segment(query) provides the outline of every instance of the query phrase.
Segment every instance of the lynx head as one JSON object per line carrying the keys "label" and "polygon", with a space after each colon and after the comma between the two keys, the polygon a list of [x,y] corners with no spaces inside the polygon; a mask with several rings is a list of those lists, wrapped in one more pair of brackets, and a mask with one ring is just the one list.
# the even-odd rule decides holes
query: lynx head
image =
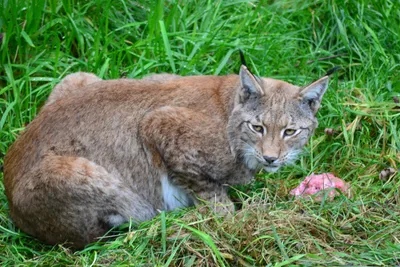
{"label": "lynx head", "polygon": [[230,116],[228,126],[228,132],[231,149],[235,156],[251,170],[258,170],[262,168],[269,172],[274,172],[284,165],[293,163],[299,153],[310,138],[318,124],[316,114],[328,85],[329,77],[325,76],[309,85],[304,87],[298,87],[282,81],[266,78],[257,78],[242,64],[239,77],[240,83],[236,93],[233,110]]}

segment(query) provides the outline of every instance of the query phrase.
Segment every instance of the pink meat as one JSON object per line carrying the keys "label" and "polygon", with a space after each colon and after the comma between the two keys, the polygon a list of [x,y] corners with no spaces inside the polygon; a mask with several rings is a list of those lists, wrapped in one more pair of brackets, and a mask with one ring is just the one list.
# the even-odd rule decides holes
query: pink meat
{"label": "pink meat", "polygon": [[[313,195],[324,189],[335,188],[339,189],[342,193],[349,194],[349,184],[344,182],[343,180],[337,177],[330,173],[324,173],[317,175],[313,174],[307,177],[301,182],[299,186],[290,191],[290,194],[297,197],[301,197]],[[328,199],[332,199],[339,193],[335,190],[330,190],[328,194]],[[324,194],[320,194],[314,198],[321,201],[324,196]]]}

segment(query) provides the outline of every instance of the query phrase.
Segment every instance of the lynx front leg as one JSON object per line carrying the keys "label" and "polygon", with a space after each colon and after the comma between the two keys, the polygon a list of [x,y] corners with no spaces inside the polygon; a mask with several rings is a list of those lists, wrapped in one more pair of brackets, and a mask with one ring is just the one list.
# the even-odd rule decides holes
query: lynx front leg
{"label": "lynx front leg", "polygon": [[228,196],[225,188],[222,183],[235,167],[235,160],[230,151],[225,130],[226,125],[223,122],[186,108],[172,107],[164,107],[147,114],[141,124],[140,129],[143,140],[151,154],[153,163],[162,163],[167,170],[170,182],[189,193],[196,204],[203,200],[213,207],[215,211],[224,213],[234,210],[233,205]]}
{"label": "lynx front leg", "polygon": [[194,194],[199,198],[194,202],[197,204],[204,203],[211,207],[216,213],[221,214],[232,214],[234,211],[234,205],[228,196],[226,188],[218,184],[209,183],[205,186],[199,187],[197,192],[193,190]]}
{"label": "lynx front leg", "polygon": [[218,214],[234,213],[234,207],[233,203],[230,199],[227,194],[227,190],[226,186],[220,184],[220,183],[209,177],[206,180],[205,177],[200,174],[186,173],[177,172],[173,173],[171,172],[169,179],[172,183],[181,188],[186,192],[188,192],[195,205],[204,204],[208,206]]}

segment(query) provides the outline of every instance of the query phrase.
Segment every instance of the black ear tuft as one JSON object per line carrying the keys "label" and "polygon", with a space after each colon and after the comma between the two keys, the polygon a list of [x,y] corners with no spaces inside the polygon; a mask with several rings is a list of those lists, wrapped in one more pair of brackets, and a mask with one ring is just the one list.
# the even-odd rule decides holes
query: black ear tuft
{"label": "black ear tuft", "polygon": [[327,71],[328,72],[324,75],[327,76],[328,76],[332,74],[341,69],[341,67],[339,66],[335,66],[335,67]]}
{"label": "black ear tuft", "polygon": [[242,50],[240,48],[239,50],[241,62],[241,65],[246,67],[246,68],[250,74],[254,77],[255,80],[258,80],[256,76],[250,71],[245,60],[244,54]]}
{"label": "black ear tuft", "polygon": [[247,63],[246,63],[244,55],[242,50],[240,48],[239,50],[241,62],[241,64],[247,67]]}

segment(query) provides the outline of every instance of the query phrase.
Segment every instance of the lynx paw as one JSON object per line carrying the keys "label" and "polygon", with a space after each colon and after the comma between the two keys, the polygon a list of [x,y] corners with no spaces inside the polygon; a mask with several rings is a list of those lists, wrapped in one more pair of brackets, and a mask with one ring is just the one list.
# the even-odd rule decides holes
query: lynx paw
{"label": "lynx paw", "polygon": [[229,217],[233,215],[235,211],[234,205],[231,201],[231,203],[215,203],[212,208],[213,212],[220,216]]}
{"label": "lynx paw", "polygon": [[230,217],[234,214],[235,210],[234,205],[231,201],[231,203],[208,203],[208,205],[203,206],[199,209],[200,213],[205,214],[206,214],[210,212],[210,210],[214,213],[219,217]]}

